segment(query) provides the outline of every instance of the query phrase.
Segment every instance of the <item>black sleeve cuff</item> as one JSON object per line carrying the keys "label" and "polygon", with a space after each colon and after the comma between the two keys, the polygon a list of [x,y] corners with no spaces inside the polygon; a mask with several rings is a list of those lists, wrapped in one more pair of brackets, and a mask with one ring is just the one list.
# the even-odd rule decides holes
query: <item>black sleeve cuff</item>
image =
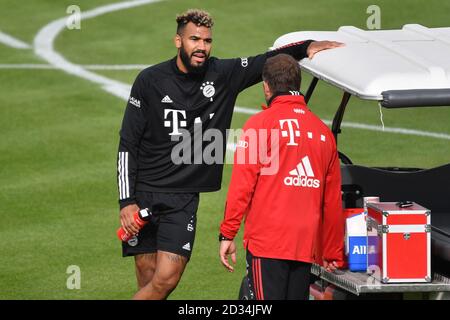
{"label": "black sleeve cuff", "polygon": [[120,200],[119,199],[119,203],[120,209],[122,209],[127,206],[129,205],[136,204],[136,199],[134,198],[126,198],[128,199]]}
{"label": "black sleeve cuff", "polygon": [[306,57],[307,57],[307,50],[309,46],[315,40],[306,40],[298,42],[294,43],[289,44],[268,52],[268,57],[271,57],[281,53],[284,53],[290,55],[296,59],[296,60],[300,60]]}

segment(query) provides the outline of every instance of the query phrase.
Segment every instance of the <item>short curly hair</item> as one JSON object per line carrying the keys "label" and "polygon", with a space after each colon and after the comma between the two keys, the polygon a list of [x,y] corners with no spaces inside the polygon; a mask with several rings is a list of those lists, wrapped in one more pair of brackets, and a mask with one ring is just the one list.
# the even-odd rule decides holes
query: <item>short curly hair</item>
{"label": "short curly hair", "polygon": [[198,26],[203,26],[211,29],[214,23],[209,13],[203,10],[197,9],[190,9],[185,12],[181,14],[176,16],[177,28],[177,33],[180,33],[189,22],[191,22]]}
{"label": "short curly hair", "polygon": [[300,91],[301,77],[300,67],[298,63],[292,56],[285,54],[279,54],[274,56],[267,59],[263,68],[262,79],[268,84],[270,89],[272,93],[276,93],[292,91]]}

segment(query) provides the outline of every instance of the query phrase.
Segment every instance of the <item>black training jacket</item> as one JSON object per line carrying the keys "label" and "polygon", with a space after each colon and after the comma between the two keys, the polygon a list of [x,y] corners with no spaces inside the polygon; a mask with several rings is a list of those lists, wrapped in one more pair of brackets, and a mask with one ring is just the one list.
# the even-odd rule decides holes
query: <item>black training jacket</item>
{"label": "black training jacket", "polygon": [[[206,192],[219,190],[221,185],[223,164],[226,144],[226,131],[230,126],[235,102],[239,93],[245,89],[261,81],[262,70],[266,59],[279,53],[289,54],[298,60],[306,57],[306,51],[311,39],[252,57],[231,59],[220,59],[212,57],[208,59],[206,71],[201,74],[183,73],[177,67],[175,58],[147,68],[140,72],[133,84],[121,127],[117,163],[119,198],[120,207],[135,203],[135,191],[168,192]],[[221,132],[221,138],[216,134]]]}

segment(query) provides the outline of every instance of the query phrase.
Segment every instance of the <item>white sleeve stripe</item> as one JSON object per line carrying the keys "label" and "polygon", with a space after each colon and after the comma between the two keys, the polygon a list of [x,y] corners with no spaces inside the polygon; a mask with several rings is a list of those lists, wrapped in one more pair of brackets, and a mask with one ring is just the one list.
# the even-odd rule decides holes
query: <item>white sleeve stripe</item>
{"label": "white sleeve stripe", "polygon": [[123,199],[122,188],[122,173],[121,156],[122,152],[119,152],[118,162],[117,167],[118,165],[118,179],[119,195],[119,199],[121,200]]}
{"label": "white sleeve stripe", "polygon": [[128,152],[119,152],[118,167],[118,173],[119,195],[119,199],[122,200],[130,197],[129,185],[128,168]]}
{"label": "white sleeve stripe", "polygon": [[117,166],[118,178],[118,185],[119,193],[119,197],[120,201],[122,199],[121,190],[121,175],[120,171],[121,173],[120,162],[120,153],[119,151],[118,160]]}
{"label": "white sleeve stripe", "polygon": [[124,154],[122,151],[121,156],[121,177],[122,185],[121,183],[122,195],[122,199],[124,199],[126,198],[125,189],[124,172]]}
{"label": "white sleeve stripe", "polygon": [[128,198],[130,197],[129,186],[128,169],[128,152],[126,152],[125,155],[125,172],[124,170],[125,178],[125,184],[126,194],[126,198]]}
{"label": "white sleeve stripe", "polygon": [[126,153],[122,152],[121,160],[122,172],[121,171],[122,179],[122,199],[125,199],[126,197],[126,193],[125,176],[125,164],[124,157],[125,159],[125,154]]}

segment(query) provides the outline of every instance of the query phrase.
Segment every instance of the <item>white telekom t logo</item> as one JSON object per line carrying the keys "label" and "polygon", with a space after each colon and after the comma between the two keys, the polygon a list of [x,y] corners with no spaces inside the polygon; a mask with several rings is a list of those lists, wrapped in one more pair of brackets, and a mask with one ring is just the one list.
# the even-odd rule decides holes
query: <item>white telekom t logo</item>
{"label": "white telekom t logo", "polygon": [[173,131],[168,135],[181,135],[181,132],[178,131],[179,127],[186,127],[187,125],[186,121],[182,119],[178,125],[178,114],[182,115],[185,120],[186,118],[186,111],[184,110],[168,109],[164,109],[164,119],[166,120],[168,115],[168,114],[172,113],[173,114],[172,119],[172,123],[171,121],[164,121],[164,127],[171,127],[171,122],[173,125]]}
{"label": "white telekom t logo", "polygon": [[[298,145],[295,141],[295,137],[300,137],[300,133],[298,121],[297,119],[282,119],[284,120],[279,120],[281,129],[281,133],[282,137],[288,137],[289,135],[289,143],[286,144],[288,145],[292,145],[296,146]],[[283,127],[284,123],[287,123],[288,131],[284,130],[283,131]],[[294,127],[293,123],[294,125],[295,123],[295,129]]]}

